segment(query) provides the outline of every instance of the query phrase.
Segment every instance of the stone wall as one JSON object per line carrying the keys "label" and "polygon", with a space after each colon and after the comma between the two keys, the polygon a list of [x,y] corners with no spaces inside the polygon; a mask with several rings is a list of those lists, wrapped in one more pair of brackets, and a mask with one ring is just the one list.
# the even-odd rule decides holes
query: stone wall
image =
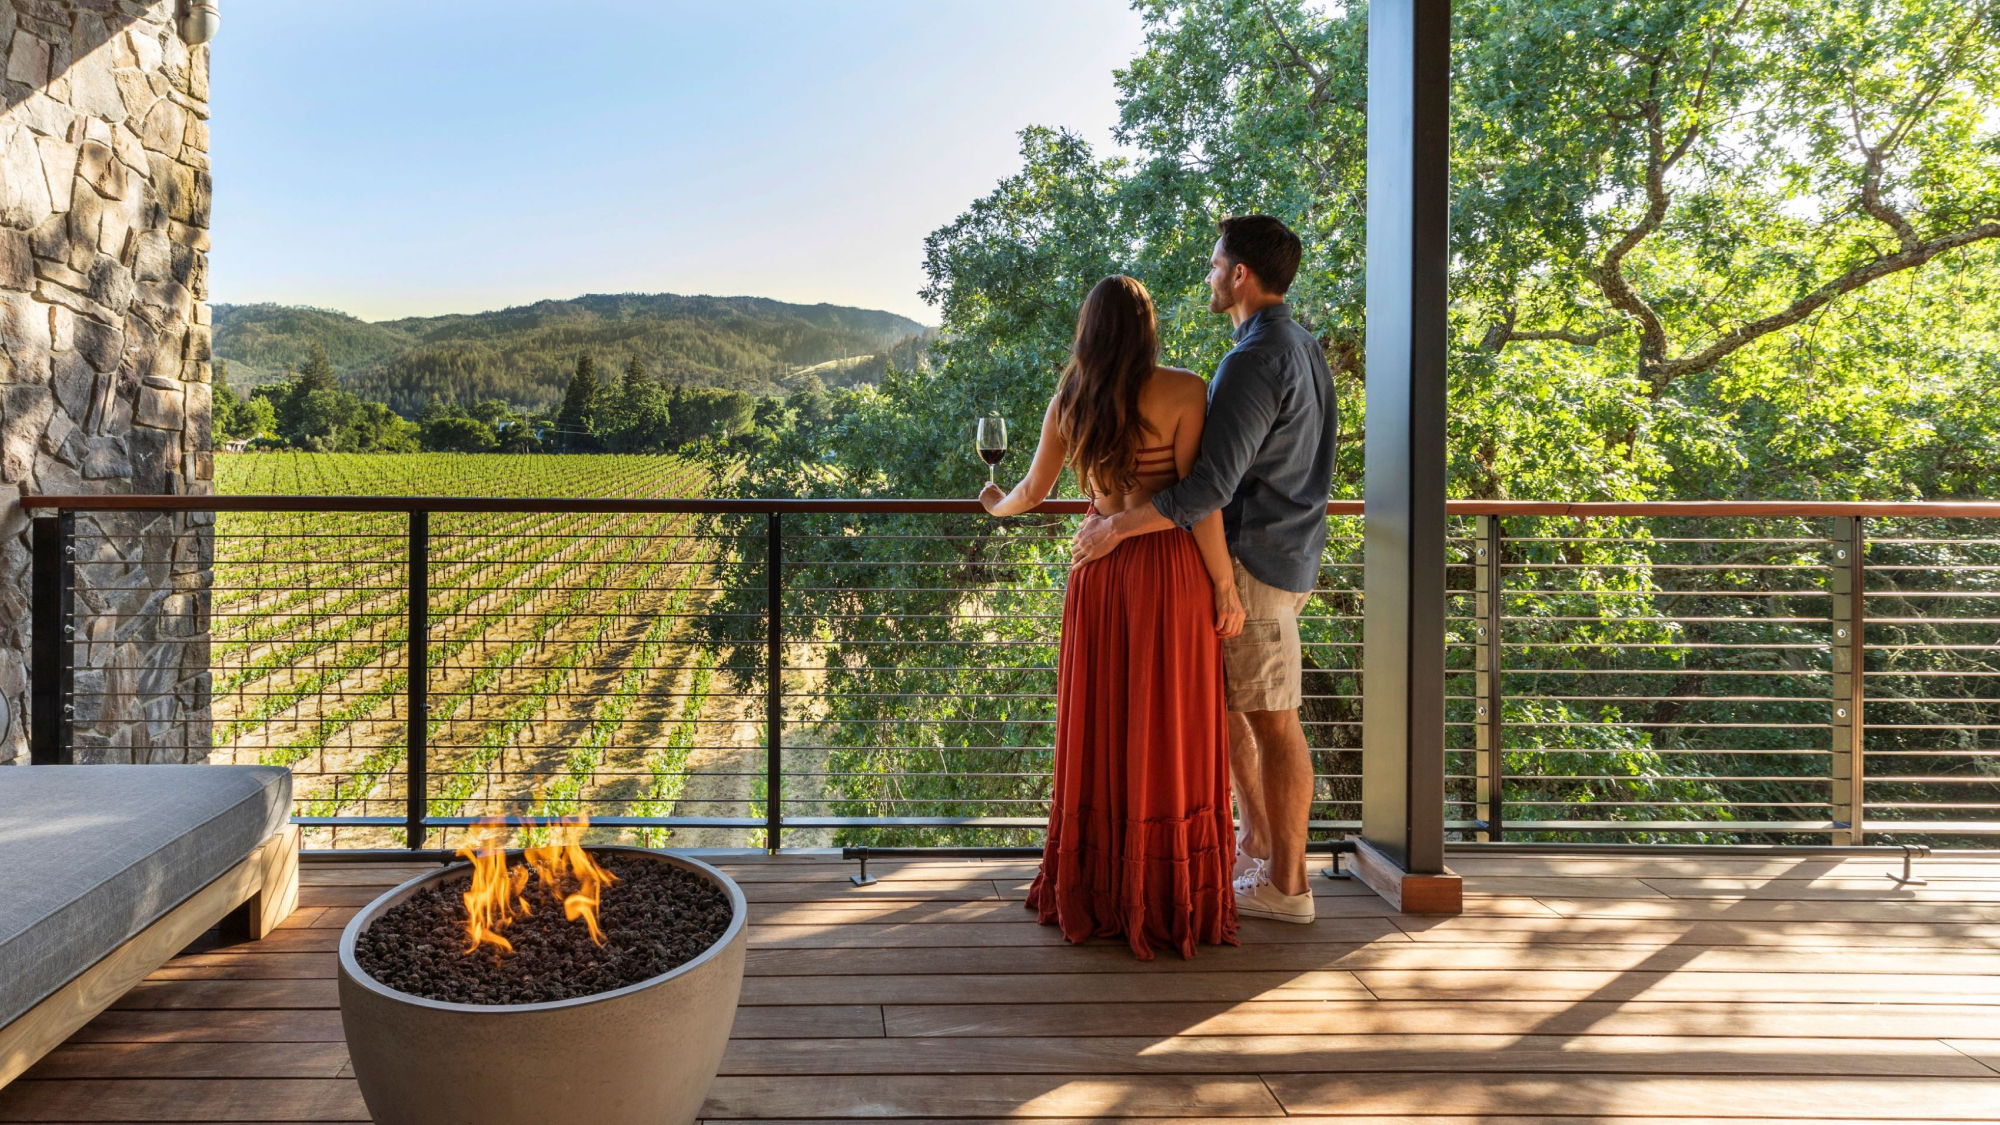
{"label": "stone wall", "polygon": [[[205,303],[209,203],[207,46],[190,47],[180,38],[174,0],[0,0],[0,92],[0,525],[0,763],[26,760],[30,568],[29,521],[17,498],[25,494],[209,492],[211,475],[209,314]],[[77,761],[199,761],[208,743],[207,612],[211,529],[205,517],[80,517],[79,522]]]}

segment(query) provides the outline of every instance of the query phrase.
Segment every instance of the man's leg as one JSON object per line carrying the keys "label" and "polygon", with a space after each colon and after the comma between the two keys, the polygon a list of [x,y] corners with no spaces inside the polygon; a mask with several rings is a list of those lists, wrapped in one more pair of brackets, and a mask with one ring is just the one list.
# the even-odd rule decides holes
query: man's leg
{"label": "man's leg", "polygon": [[1243,713],[1230,712],[1228,716],[1230,745],[1230,766],[1239,819],[1238,849],[1242,854],[1259,859],[1268,859],[1272,854],[1268,820],[1263,793],[1264,784],[1258,744],[1250,723]]}
{"label": "man's leg", "polygon": [[1296,710],[1250,712],[1242,717],[1254,735],[1261,766],[1261,799],[1265,821],[1265,841],[1270,845],[1270,864],[1267,871],[1272,884],[1286,895],[1300,895],[1309,890],[1305,852],[1314,782],[1308,745]]}

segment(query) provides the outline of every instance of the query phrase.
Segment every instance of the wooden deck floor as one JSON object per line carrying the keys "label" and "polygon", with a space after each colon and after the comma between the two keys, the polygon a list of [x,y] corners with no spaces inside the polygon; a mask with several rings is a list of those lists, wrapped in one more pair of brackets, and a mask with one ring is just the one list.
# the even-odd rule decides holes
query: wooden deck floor
{"label": "wooden deck floor", "polygon": [[[1195,961],[1135,962],[1118,944],[1068,948],[1021,907],[1029,867],[953,860],[874,865],[883,882],[860,890],[844,881],[853,865],[795,857],[727,863],[752,900],[751,954],[736,1034],[706,1109],[708,1120],[1214,1118],[1338,1117],[1344,1121],[1833,1120],[2000,1120],[2000,861],[1928,861],[1929,887],[1897,889],[1881,860],[1487,857],[1455,859],[1467,879],[1467,914],[1446,920],[1398,916],[1358,885],[1317,880],[1322,919],[1309,928],[1246,921],[1241,948],[1205,949]],[[309,865],[300,912],[264,942],[183,954],[0,1095],[0,1122],[365,1122],[341,1040],[330,952],[353,909],[414,870],[378,865]]]}

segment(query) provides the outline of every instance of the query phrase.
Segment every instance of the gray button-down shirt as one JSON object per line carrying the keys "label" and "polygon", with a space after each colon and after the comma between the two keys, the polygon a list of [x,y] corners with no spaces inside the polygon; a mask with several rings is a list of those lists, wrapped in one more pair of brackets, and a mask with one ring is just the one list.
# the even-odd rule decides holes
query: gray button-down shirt
{"label": "gray button-down shirt", "polygon": [[1208,388],[1209,405],[1199,458],[1186,478],[1153,498],[1157,511],[1186,530],[1221,508],[1229,548],[1252,576],[1279,589],[1302,593],[1314,589],[1327,533],[1326,515],[1338,433],[1338,416],[1331,376],[1321,347],[1280,302],[1251,315],[1235,331],[1236,346],[1222,359]]}

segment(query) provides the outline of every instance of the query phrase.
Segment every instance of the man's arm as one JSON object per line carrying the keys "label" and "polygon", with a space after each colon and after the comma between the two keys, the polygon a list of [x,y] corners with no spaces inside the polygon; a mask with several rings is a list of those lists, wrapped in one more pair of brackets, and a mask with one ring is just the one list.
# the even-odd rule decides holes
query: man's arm
{"label": "man's arm", "polygon": [[1276,418],[1279,406],[1277,386],[1260,360],[1252,357],[1230,356],[1217,368],[1198,459],[1184,480],[1154,496],[1152,503],[1107,517],[1088,517],[1073,543],[1073,565],[1081,565],[1107,554],[1124,539],[1177,526],[1189,529],[1226,504],[1235,493]]}
{"label": "man's arm", "polygon": [[1107,517],[1091,512],[1087,515],[1072,544],[1072,564],[1079,566],[1109,554],[1123,539],[1168,529],[1175,526],[1152,505],[1146,504]]}

